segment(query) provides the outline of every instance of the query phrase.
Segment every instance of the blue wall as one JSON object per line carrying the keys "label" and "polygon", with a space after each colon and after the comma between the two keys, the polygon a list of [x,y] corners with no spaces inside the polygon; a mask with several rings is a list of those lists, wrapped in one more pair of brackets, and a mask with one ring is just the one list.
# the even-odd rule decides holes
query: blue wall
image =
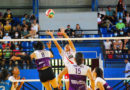
{"label": "blue wall", "polygon": [[[80,47],[76,48],[76,50],[77,52],[82,51],[96,51],[97,53],[97,55],[98,57],[100,52],[101,54],[101,47]],[[96,58],[96,54],[93,52],[88,52],[90,53],[86,52],[88,53],[84,53],[84,57],[87,58]],[[61,56],[60,56],[58,51],[57,48],[52,48],[52,49],[54,53],[54,58],[57,59],[61,59]]]}
{"label": "blue wall", "polygon": [[[121,67],[123,68],[104,68],[104,77],[107,78],[124,78],[125,76],[124,75],[126,74],[122,73],[125,71],[125,67]],[[113,87],[115,85],[121,81],[122,80],[108,80],[106,81],[110,84],[109,85]],[[117,87],[119,87],[124,84],[121,84]],[[114,90],[117,90],[117,88],[114,88]],[[120,88],[120,90],[121,90],[121,89]]]}
{"label": "blue wall", "polygon": [[[20,70],[20,74],[21,78],[24,77],[26,78],[24,79],[39,79],[38,72],[36,69],[33,69],[29,70]],[[42,90],[42,84],[39,82],[28,82],[31,84],[37,88],[39,89],[37,90]],[[27,85],[26,82],[25,85]],[[32,88],[29,86],[28,86],[28,87]],[[29,89],[24,89],[27,90]],[[33,88],[32,90],[34,90]]]}

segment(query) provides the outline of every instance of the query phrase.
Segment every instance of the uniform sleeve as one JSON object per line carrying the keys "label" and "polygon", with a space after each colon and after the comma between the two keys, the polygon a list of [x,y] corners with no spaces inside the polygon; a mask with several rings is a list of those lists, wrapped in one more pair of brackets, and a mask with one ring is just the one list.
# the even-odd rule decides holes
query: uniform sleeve
{"label": "uniform sleeve", "polygon": [[7,79],[11,81],[14,80],[16,80],[11,76]]}
{"label": "uniform sleeve", "polygon": [[102,82],[100,83],[104,84],[106,83],[106,81],[98,77],[95,81],[95,84],[96,86],[98,82]]}

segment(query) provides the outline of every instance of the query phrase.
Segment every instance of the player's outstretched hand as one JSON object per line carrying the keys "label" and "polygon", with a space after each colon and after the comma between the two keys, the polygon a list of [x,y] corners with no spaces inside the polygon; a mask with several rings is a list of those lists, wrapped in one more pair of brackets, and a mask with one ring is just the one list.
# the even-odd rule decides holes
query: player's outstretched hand
{"label": "player's outstretched hand", "polygon": [[47,30],[46,33],[47,34],[51,36],[53,36],[53,32],[52,32],[49,30]]}
{"label": "player's outstretched hand", "polygon": [[[23,85],[24,83],[24,81],[20,83]],[[23,80],[25,80],[25,78],[20,79]]]}
{"label": "player's outstretched hand", "polygon": [[58,86],[58,89],[61,90],[62,90],[63,84],[61,82]]}
{"label": "player's outstretched hand", "polygon": [[47,44],[47,46],[50,50],[51,46],[51,42],[50,40]]}

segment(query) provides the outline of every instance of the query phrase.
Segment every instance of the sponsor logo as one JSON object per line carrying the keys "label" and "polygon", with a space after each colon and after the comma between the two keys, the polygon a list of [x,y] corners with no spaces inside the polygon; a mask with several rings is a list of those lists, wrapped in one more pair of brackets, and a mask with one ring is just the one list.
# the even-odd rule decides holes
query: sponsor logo
{"label": "sponsor logo", "polygon": [[80,84],[78,85],[82,84],[85,84],[85,81],[79,80],[80,81],[75,80],[71,80],[71,83],[74,84]]}

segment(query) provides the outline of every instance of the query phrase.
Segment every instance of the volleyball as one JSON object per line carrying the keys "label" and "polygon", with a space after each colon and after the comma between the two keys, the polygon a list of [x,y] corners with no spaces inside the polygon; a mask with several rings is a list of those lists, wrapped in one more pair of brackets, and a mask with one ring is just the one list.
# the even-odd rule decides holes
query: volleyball
{"label": "volleyball", "polygon": [[55,13],[53,9],[49,9],[47,10],[46,11],[46,16],[48,16],[48,18],[53,18],[55,14]]}

